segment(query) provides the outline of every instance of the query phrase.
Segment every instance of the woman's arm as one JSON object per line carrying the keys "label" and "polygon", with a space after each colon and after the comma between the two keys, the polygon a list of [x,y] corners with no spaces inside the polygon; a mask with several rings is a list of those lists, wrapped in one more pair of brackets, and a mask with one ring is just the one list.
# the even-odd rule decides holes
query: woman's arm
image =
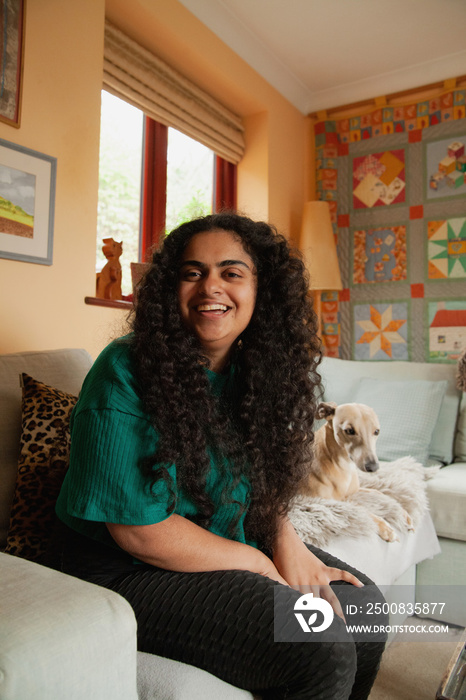
{"label": "woman's arm", "polygon": [[149,525],[138,526],[107,523],[107,527],[111,535],[118,545],[137,559],[167,570],[190,572],[239,569],[254,572],[286,585],[286,580],[280,575],[272,561],[257,549],[245,544],[224,538],[206,530],[176,513],[161,522]]}

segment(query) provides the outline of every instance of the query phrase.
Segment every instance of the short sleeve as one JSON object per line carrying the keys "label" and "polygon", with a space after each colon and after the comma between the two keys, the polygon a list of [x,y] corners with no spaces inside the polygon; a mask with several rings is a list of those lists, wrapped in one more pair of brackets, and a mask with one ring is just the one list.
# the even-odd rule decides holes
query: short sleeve
{"label": "short sleeve", "polygon": [[172,511],[167,512],[168,505],[176,503],[176,470],[174,466],[168,469],[172,482],[172,489],[166,480],[160,479],[151,490],[148,477],[144,475],[141,466],[141,459],[154,454],[157,444],[157,433],[147,419],[114,408],[81,410],[73,418],[71,442],[70,465],[62,492],[59,507],[66,510],[67,515],[90,521],[119,523],[133,525],[144,525],[159,522],[167,518]]}

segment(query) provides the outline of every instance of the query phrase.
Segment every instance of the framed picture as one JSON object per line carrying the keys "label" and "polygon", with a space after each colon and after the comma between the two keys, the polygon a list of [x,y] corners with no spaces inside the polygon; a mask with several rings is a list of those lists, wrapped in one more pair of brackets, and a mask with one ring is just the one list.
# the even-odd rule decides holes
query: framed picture
{"label": "framed picture", "polygon": [[0,67],[0,120],[14,127],[20,127],[21,94],[24,46],[24,26],[25,0],[0,0],[0,54],[1,58]]}
{"label": "framed picture", "polygon": [[54,211],[56,176],[56,158],[29,149],[0,139],[0,257],[15,260],[48,265],[52,265]]}

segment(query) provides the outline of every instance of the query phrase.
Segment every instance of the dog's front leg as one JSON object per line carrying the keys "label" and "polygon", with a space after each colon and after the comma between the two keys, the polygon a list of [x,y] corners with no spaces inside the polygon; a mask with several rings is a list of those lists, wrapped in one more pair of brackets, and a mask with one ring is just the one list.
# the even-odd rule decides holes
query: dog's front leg
{"label": "dog's front leg", "polygon": [[[407,529],[409,531],[414,531],[414,526],[413,521],[409,513],[403,508],[401,508]],[[359,491],[367,493],[372,493],[370,492],[378,491],[378,489],[373,489],[369,487],[361,487],[360,486]]]}

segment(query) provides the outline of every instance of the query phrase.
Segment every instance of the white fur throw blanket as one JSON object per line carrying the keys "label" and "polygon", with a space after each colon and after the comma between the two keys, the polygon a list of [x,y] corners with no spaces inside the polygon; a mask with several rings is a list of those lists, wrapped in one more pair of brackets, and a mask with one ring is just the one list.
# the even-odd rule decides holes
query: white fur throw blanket
{"label": "white fur throw blanket", "polygon": [[371,512],[385,519],[397,532],[402,533],[408,531],[404,510],[410,515],[415,529],[428,507],[428,500],[426,495],[425,482],[437,473],[440,467],[425,467],[411,457],[404,457],[393,462],[382,464],[376,473],[359,473],[361,487],[375,489],[369,493],[364,491],[358,492],[345,501],[305,497],[297,497],[294,501],[289,517],[299,536],[306,542],[322,547],[333,537],[343,534],[357,538],[377,531],[377,527],[370,515]]}

